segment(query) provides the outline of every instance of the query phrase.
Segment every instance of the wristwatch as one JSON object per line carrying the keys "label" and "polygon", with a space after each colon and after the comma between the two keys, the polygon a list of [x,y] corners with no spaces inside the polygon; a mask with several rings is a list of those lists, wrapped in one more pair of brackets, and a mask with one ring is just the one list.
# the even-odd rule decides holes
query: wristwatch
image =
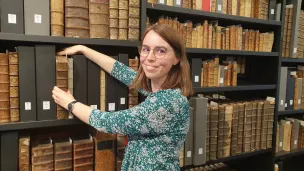
{"label": "wristwatch", "polygon": [[72,101],[72,102],[68,104],[68,110],[71,114],[74,108],[74,104],[78,102],[79,101],[74,100],[76,101]]}

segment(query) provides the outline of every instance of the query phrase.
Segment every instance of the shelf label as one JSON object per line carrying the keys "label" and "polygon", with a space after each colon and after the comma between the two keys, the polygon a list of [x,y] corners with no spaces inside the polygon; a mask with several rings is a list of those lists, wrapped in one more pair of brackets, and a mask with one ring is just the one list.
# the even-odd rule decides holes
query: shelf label
{"label": "shelf label", "polygon": [[280,142],[279,145],[281,148],[283,143],[281,142]]}
{"label": "shelf label", "polygon": [[120,104],[123,104],[121,105],[125,104],[125,98],[120,98]]}
{"label": "shelf label", "polygon": [[222,5],[220,3],[218,6],[218,11],[222,11]]}
{"label": "shelf label", "polygon": [[187,157],[191,157],[191,151],[187,151]]}
{"label": "shelf label", "polygon": [[25,102],[25,110],[31,110],[31,102]]}
{"label": "shelf label", "polygon": [[273,16],[274,12],[274,9],[271,9],[271,13]]}
{"label": "shelf label", "polygon": [[199,153],[198,151],[199,155],[202,154],[203,154],[203,148],[199,148]]}
{"label": "shelf label", "polygon": [[297,53],[297,48],[294,48],[294,52],[292,53]]}
{"label": "shelf label", "polygon": [[293,105],[293,100],[290,100],[290,105]]}
{"label": "shelf label", "polygon": [[199,82],[199,76],[195,76],[195,82]]}
{"label": "shelf label", "polygon": [[224,78],[221,77],[220,80],[220,84],[223,84],[224,82]]}
{"label": "shelf label", "polygon": [[42,22],[42,15],[36,14],[34,16],[34,23],[36,23],[41,24]]}
{"label": "shelf label", "polygon": [[298,104],[301,104],[301,99],[298,99]]}
{"label": "shelf label", "polygon": [[8,23],[13,24],[17,24],[16,18],[16,14],[8,14]]}
{"label": "shelf label", "polygon": [[297,145],[297,140],[294,140],[294,144]]}
{"label": "shelf label", "polygon": [[161,4],[165,4],[164,0],[159,0],[160,5]]}
{"label": "shelf label", "polygon": [[285,107],[287,107],[287,103],[285,103]]}
{"label": "shelf label", "polygon": [[50,101],[43,101],[43,110],[50,110]]}
{"label": "shelf label", "polygon": [[93,109],[97,109],[97,105],[91,105],[90,107]]}
{"label": "shelf label", "polygon": [[181,0],[176,0],[176,5],[181,5]]}
{"label": "shelf label", "polygon": [[109,103],[108,106],[109,111],[115,111],[115,103]]}
{"label": "shelf label", "polygon": [[281,105],[284,105],[284,100],[281,100]]}

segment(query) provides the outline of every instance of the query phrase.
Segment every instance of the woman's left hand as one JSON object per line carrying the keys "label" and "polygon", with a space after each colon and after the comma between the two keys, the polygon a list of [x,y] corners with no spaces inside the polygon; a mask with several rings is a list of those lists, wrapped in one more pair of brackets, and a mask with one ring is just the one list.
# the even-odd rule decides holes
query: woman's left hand
{"label": "woman's left hand", "polygon": [[52,96],[55,102],[59,105],[68,110],[68,104],[73,101],[75,100],[75,99],[69,91],[68,89],[68,92],[66,92],[62,90],[56,86],[55,86],[52,91]]}

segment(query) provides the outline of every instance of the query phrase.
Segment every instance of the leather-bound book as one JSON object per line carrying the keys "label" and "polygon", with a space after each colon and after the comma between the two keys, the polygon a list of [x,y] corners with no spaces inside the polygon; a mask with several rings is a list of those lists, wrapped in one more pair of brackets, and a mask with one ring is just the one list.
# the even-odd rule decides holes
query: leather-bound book
{"label": "leather-bound book", "polygon": [[262,121],[261,136],[261,149],[266,149],[267,147],[267,136],[268,128],[267,130],[268,124],[268,115],[270,106],[270,102],[265,100],[264,102],[263,109]]}
{"label": "leather-bound book", "polygon": [[258,102],[257,101],[253,101],[252,104],[252,121],[251,130],[252,128],[251,135],[251,151],[254,151],[256,148],[255,143],[256,145],[256,133],[257,127],[256,129],[257,123]]}
{"label": "leather-bound book", "polygon": [[244,144],[243,148],[244,152],[248,152],[251,151],[251,138],[252,122],[252,114],[253,108],[253,104],[250,100],[250,102],[246,102],[245,105],[245,109],[244,132],[243,142]]}
{"label": "leather-bound book", "polygon": [[30,137],[28,136],[20,136],[19,141],[19,171],[30,171]]}
{"label": "leather-bound book", "polygon": [[123,158],[124,158],[125,151],[127,144],[127,136],[125,135],[117,135],[117,147],[116,145],[117,149],[116,154],[117,154],[116,159],[116,170],[119,171],[121,170]]}
{"label": "leather-bound book", "polygon": [[[118,14],[119,19],[118,30],[119,28],[118,35],[118,39],[121,40],[127,40],[128,36],[128,12],[129,8],[128,4],[128,0],[119,0],[119,5],[118,9],[119,15]],[[134,22],[133,20],[131,24]]]}
{"label": "leather-bound book", "polygon": [[[130,88],[129,87],[128,100],[128,108],[132,108],[134,106],[138,104],[138,93],[137,91]],[[139,61],[137,57],[134,59],[129,59],[129,63],[128,66],[134,70],[137,71],[139,66]]]}
{"label": "leather-bound book", "polygon": [[50,0],[50,4],[51,26],[51,36],[64,36],[64,0]]}
{"label": "leather-bound book", "polygon": [[231,81],[231,86],[237,86],[237,71],[238,65],[236,61],[233,61],[232,63],[232,67],[231,71],[232,69],[231,74],[232,72],[231,76],[232,74],[232,80],[231,78],[232,83]]}
{"label": "leather-bound book", "polygon": [[209,61],[208,64],[208,87],[213,87],[214,85],[214,81],[215,77],[214,72],[214,61]]}
{"label": "leather-bound book", "polygon": [[[62,89],[62,90],[67,92],[68,88],[68,71],[69,69],[68,60],[66,56],[56,56],[56,84],[58,88]],[[69,118],[69,114],[67,110],[58,105],[57,106],[57,112],[56,110],[57,115],[57,119],[67,119]]]}
{"label": "leather-bound book", "polygon": [[139,40],[140,17],[140,0],[129,0],[129,11],[128,9],[129,14],[128,35],[128,39],[131,40]]}
{"label": "leather-bound book", "polygon": [[219,110],[218,127],[218,135],[217,152],[217,159],[220,159],[224,157],[224,131],[225,115],[225,106],[227,105],[223,104],[220,104],[219,106]]}
{"label": "leather-bound book", "polygon": [[90,34],[90,38],[102,38],[109,39],[109,0],[89,0],[89,10]]}
{"label": "leather-bound book", "polygon": [[233,109],[233,105],[231,104],[227,104],[227,106],[225,108],[225,112],[224,129],[223,134],[224,140],[223,153],[223,157],[227,157],[230,156],[231,144],[231,137],[232,123]]}
{"label": "leather-bound book", "polygon": [[193,23],[190,21],[186,21],[186,37],[187,35],[186,40],[186,47],[190,47],[188,48],[192,47],[192,33]]}
{"label": "leather-bound book", "polygon": [[206,48],[211,49],[212,48],[213,40],[213,28],[212,24],[209,23],[208,26],[208,47]]}
{"label": "leather-bound book", "polygon": [[209,154],[209,159],[212,160],[216,160],[217,158],[217,151],[218,139],[219,121],[219,107],[217,103],[213,104],[215,105],[211,104],[210,109],[210,121],[209,126],[210,131]]}
{"label": "leather-bound book", "polygon": [[192,35],[191,42],[192,48],[196,48],[197,47],[198,37],[198,32],[197,28],[193,28],[192,31]]}
{"label": "leather-bound book", "polygon": [[203,29],[203,48],[208,48],[208,28],[209,30],[208,25],[208,21],[206,20],[204,20]]}
{"label": "leather-bound book", "polygon": [[119,5],[119,1],[117,0],[110,0],[109,3],[109,23],[110,39],[118,39],[118,35],[119,19],[119,9],[118,11]]}
{"label": "leather-bound book", "polygon": [[[19,102],[19,84],[14,86],[14,84],[10,84],[10,90],[9,88],[10,96],[10,122],[15,122],[20,121]],[[15,76],[19,78],[19,74],[18,69],[19,71],[18,62],[18,54],[15,52],[9,52],[9,75],[11,76]]]}
{"label": "leather-bound book", "polygon": [[89,16],[89,0],[65,0],[65,36],[68,37],[85,38],[89,38],[90,33]]}
{"label": "leather-bound book", "polygon": [[63,139],[61,140],[53,141],[54,147],[54,170],[56,171],[60,171],[64,170],[71,171],[73,170],[73,154],[72,141],[67,139]]}
{"label": "leather-bound book", "polygon": [[[17,80],[16,76],[10,76],[9,73],[9,57],[8,53],[1,53],[0,56],[0,123],[6,123],[10,122],[10,87],[11,85],[16,86],[18,86],[18,78]],[[12,83],[9,82],[13,81],[12,82]]]}
{"label": "leather-bound book", "polygon": [[243,145],[244,129],[245,113],[245,104],[244,102],[240,102],[236,104],[238,104],[238,131],[237,136],[238,134],[237,143],[237,153],[242,153],[243,151],[244,143]]}
{"label": "leather-bound book", "polygon": [[216,12],[216,0],[210,0],[211,2],[211,12]]}
{"label": "leather-bound book", "polygon": [[76,171],[82,171],[93,170],[94,168],[94,142],[92,138],[91,137],[87,139],[73,139],[73,170]]}
{"label": "leather-bound book", "polygon": [[203,79],[202,77],[203,83],[203,87],[208,87],[208,81],[209,75],[208,72],[209,74],[208,70],[209,72],[208,66],[209,68],[209,63],[207,61],[203,61]]}
{"label": "leather-bound book", "polygon": [[199,24],[197,27],[198,36],[197,45],[196,47],[199,48],[203,48],[204,39],[203,35],[204,37],[203,33],[204,29],[202,25]]}
{"label": "leather-bound book", "polygon": [[52,142],[49,140],[35,140],[37,141],[32,141],[31,157],[32,171],[50,170],[54,170],[54,151]]}

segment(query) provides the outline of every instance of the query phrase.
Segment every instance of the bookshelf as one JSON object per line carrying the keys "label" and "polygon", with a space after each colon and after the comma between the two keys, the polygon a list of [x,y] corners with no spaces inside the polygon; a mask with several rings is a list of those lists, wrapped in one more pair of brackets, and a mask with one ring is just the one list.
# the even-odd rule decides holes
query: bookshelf
{"label": "bookshelf", "polygon": [[[252,63],[251,68],[256,71],[259,70],[257,65],[263,66],[260,72],[254,72],[249,75],[249,79],[253,79],[255,83],[234,86],[220,87],[194,87],[195,93],[231,92],[229,93],[246,96],[246,92],[252,92],[257,94],[262,93],[262,96],[269,96],[277,97],[279,90],[280,66],[284,63],[289,63],[298,64],[304,62],[302,59],[283,59],[281,54],[282,50],[282,40],[284,17],[281,17],[283,21],[268,20],[223,14],[212,12],[208,12],[165,5],[148,3],[147,0],[140,0],[141,4],[140,11],[140,36],[146,28],[146,17],[150,15],[154,17],[162,15],[166,15],[180,18],[184,21],[189,18],[194,22],[206,20],[216,20],[223,26],[240,24],[248,29],[260,29],[264,31],[274,31],[274,45],[271,52],[264,52],[237,50],[206,49],[198,48],[187,48],[187,53],[191,62],[191,58],[204,58],[204,55],[208,56],[213,55],[219,55],[220,60],[222,56],[240,56],[248,58],[248,63]],[[116,50],[110,50],[109,54],[115,54],[123,49],[126,53],[136,54],[139,41],[129,40],[92,39],[90,38],[75,38],[46,36],[30,35],[11,33],[0,33],[0,42],[4,45],[7,43],[12,43],[20,45],[28,45],[28,43],[40,45],[51,44],[57,47],[67,46],[79,44],[97,47],[102,46],[114,48]],[[216,160],[209,160],[206,164],[221,162],[233,163],[234,167],[240,170],[246,170],[250,171],[255,169],[261,171],[272,171],[274,163],[277,159],[300,154],[304,154],[303,151],[299,151],[275,155],[275,141],[273,141],[273,147],[268,149],[246,152]],[[48,127],[58,127],[71,125],[76,127],[84,123],[76,119],[71,119],[67,120],[52,120],[8,123],[6,124],[0,124],[0,133],[4,132],[7,134],[15,134],[20,131],[30,129],[40,129]],[[288,115],[296,113],[304,113],[304,110],[294,111],[277,111],[278,98],[276,98],[275,114],[274,123],[278,122],[278,116]],[[281,0],[282,6],[281,16],[285,15],[285,8],[286,0]],[[276,135],[276,131],[273,131],[273,135],[272,139],[275,140]],[[182,169],[183,171],[191,166],[185,166]],[[274,77],[269,79],[269,74]],[[271,73],[263,75],[263,72]],[[274,124],[274,130],[276,130],[276,124]],[[250,168],[247,166],[255,166]],[[262,62],[265,58],[265,63]],[[249,159],[254,158],[254,160]]]}

